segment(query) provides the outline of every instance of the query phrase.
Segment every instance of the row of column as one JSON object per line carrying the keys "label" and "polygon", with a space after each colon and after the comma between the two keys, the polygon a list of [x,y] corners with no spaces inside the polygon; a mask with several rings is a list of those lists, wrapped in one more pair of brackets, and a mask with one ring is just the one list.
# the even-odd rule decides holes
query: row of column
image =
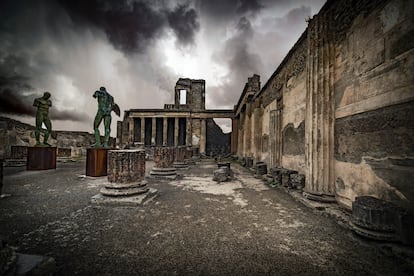
{"label": "row of column", "polygon": [[[172,117],[129,117],[129,142],[142,142],[147,145],[149,144],[154,145],[162,145],[177,146],[181,145],[192,146],[193,139],[192,118]],[[200,147],[200,152],[205,154],[206,140],[206,119],[200,119],[201,134],[200,136],[199,145],[194,145]],[[162,141],[159,141],[160,138],[157,134],[157,119],[162,119]],[[147,131],[148,120],[146,126],[146,119],[150,119],[151,119],[151,127],[150,140]],[[135,126],[135,120],[140,120],[139,127],[140,128],[139,133],[136,133]],[[169,130],[169,119],[174,121],[170,121],[170,126],[174,125],[172,134],[172,126]],[[159,132],[158,135],[161,135]]]}

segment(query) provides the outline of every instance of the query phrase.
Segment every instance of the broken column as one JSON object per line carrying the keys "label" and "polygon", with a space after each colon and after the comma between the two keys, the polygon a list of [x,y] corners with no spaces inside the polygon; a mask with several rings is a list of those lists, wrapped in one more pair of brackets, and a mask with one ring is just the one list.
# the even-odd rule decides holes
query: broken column
{"label": "broken column", "polygon": [[150,177],[155,178],[162,178],[175,179],[177,175],[176,168],[175,169],[173,165],[174,159],[174,151],[175,151],[174,147],[155,147],[154,150],[153,158],[154,162],[154,166],[151,171],[150,173]]}
{"label": "broken column", "polygon": [[144,179],[145,175],[145,150],[139,149],[130,149],[128,150],[110,150],[108,153],[108,178],[107,176],[108,181],[100,191],[100,193],[92,198],[92,203],[123,203],[136,205],[143,203],[143,201],[153,197],[156,195],[157,190],[148,188],[147,183]]}
{"label": "broken column", "polygon": [[173,167],[177,169],[188,169],[188,164],[186,161],[187,148],[184,146],[179,146],[175,148],[174,155],[174,160]]}

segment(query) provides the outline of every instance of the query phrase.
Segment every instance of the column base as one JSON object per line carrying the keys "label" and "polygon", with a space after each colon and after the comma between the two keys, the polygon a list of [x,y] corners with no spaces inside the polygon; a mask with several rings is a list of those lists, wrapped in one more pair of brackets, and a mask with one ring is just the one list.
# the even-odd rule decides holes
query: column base
{"label": "column base", "polygon": [[174,168],[184,170],[184,169],[188,169],[189,167],[189,165],[185,162],[174,162],[173,165]]}
{"label": "column base", "polygon": [[109,183],[105,185],[105,187],[100,190],[100,193],[105,196],[115,197],[122,196],[131,196],[145,193],[149,190],[146,186],[147,182],[145,181],[141,181],[143,182],[129,183],[128,184],[122,183]]}
{"label": "column base", "polygon": [[158,191],[152,188],[148,188],[145,192],[139,194],[124,196],[107,196],[100,193],[96,195],[91,198],[91,203],[95,205],[118,206],[135,206],[144,205],[152,200],[158,196]]}
{"label": "column base", "polygon": [[153,168],[150,172],[150,176],[151,178],[162,179],[176,179],[177,175],[176,168],[161,168],[153,167]]}
{"label": "column base", "polygon": [[328,194],[322,194],[312,193],[308,191],[303,191],[303,196],[308,199],[310,200],[327,203],[332,203],[336,202],[336,199],[334,195]]}

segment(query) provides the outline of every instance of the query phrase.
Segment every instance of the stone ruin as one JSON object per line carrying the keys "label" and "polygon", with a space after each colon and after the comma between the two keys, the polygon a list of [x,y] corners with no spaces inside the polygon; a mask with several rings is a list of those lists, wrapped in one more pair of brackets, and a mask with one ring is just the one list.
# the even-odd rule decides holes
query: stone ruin
{"label": "stone ruin", "polygon": [[150,178],[172,179],[176,179],[177,175],[176,168],[173,166],[175,153],[175,147],[154,147],[154,153],[153,157],[154,161],[154,166],[150,173]]}
{"label": "stone ruin", "polygon": [[128,150],[110,150],[108,153],[108,169],[108,175],[107,177],[108,181],[100,191],[100,194],[96,195],[92,198],[92,203],[101,204],[101,203],[116,204],[138,205],[153,198],[157,195],[157,190],[152,188],[147,188],[147,182],[145,179],[145,150],[141,149],[130,149]]}

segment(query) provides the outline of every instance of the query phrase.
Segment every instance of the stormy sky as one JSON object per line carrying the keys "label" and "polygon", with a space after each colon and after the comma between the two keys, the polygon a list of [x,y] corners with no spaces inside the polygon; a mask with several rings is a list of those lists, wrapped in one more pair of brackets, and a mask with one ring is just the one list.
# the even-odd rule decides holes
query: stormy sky
{"label": "stormy sky", "polygon": [[[14,118],[33,125],[36,110],[32,105],[35,98],[48,91],[52,94],[51,118],[54,130],[78,130],[91,132],[97,103],[91,94],[101,86],[105,86],[120,107],[122,117],[123,111],[133,108],[162,108],[165,103],[173,103],[174,86],[179,77],[186,77],[206,80],[206,108],[232,108],[239,98],[247,78],[255,73],[260,74],[262,86],[274,71],[306,27],[306,19],[317,13],[325,0],[193,0],[1,0],[0,8],[0,115]],[[115,135],[116,121],[122,119],[113,114],[112,135]]]}

